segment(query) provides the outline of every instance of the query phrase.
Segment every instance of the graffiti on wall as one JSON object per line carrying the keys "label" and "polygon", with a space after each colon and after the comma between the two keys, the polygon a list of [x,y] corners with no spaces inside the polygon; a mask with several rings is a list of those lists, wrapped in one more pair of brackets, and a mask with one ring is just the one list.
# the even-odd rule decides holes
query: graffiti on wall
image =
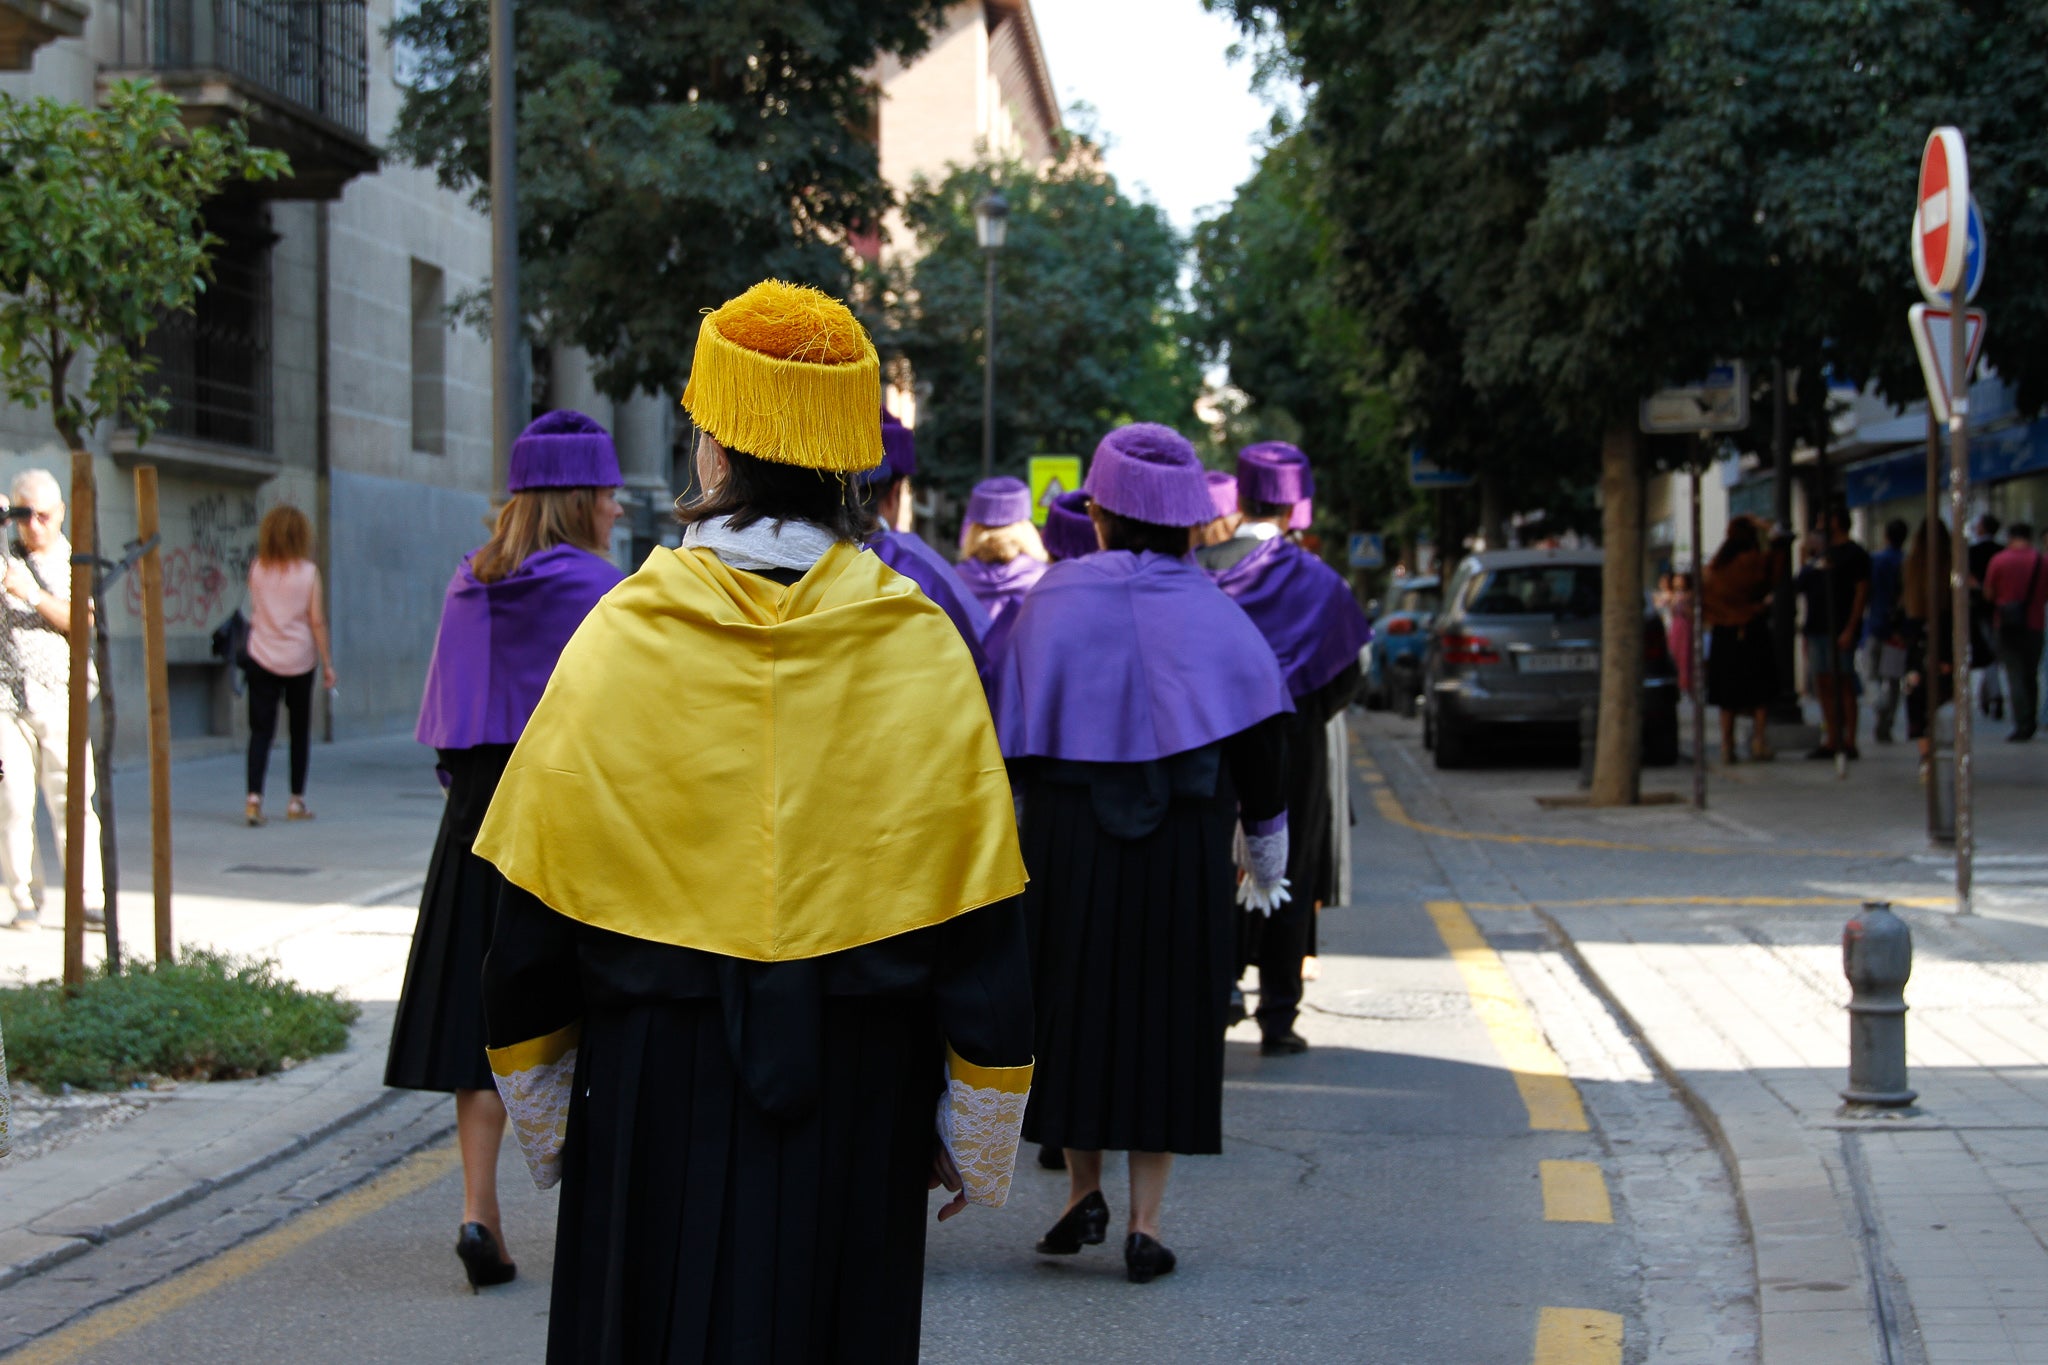
{"label": "graffiti on wall", "polygon": [[[245,493],[210,492],[192,499],[187,514],[188,534],[181,538],[167,532],[163,549],[165,620],[168,629],[211,631],[238,602],[254,552],[261,512],[256,496]],[[140,576],[130,573],[123,581],[125,607],[132,618],[139,621],[142,613]]]}

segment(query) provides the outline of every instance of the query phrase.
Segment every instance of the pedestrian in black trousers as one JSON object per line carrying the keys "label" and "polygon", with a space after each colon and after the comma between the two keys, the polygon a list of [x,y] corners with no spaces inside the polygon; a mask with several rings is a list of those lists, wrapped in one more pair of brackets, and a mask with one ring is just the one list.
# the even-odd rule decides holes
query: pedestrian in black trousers
{"label": "pedestrian in black trousers", "polygon": [[318,569],[311,558],[312,533],[309,519],[297,508],[281,504],[265,514],[258,531],[258,556],[248,571],[249,628],[243,665],[249,686],[251,736],[247,765],[246,822],[253,827],[263,824],[262,797],[280,699],[289,712],[291,797],[286,818],[296,821],[312,818],[304,799],[309,764],[312,685],[317,665],[326,688],[336,684]]}

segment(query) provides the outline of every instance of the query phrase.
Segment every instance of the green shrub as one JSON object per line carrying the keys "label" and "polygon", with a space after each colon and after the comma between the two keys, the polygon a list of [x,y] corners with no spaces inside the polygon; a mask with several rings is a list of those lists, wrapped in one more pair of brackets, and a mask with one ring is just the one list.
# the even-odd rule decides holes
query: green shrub
{"label": "green shrub", "polygon": [[291,1061],[341,1050],[360,1007],[331,992],[310,992],[280,977],[276,963],[192,949],[173,964],[137,963],[121,974],[95,974],[70,994],[55,980],[0,989],[0,1025],[12,1074],[51,1090],[62,1084],[97,1090],[121,1088],[149,1079],[231,1079],[272,1073]]}

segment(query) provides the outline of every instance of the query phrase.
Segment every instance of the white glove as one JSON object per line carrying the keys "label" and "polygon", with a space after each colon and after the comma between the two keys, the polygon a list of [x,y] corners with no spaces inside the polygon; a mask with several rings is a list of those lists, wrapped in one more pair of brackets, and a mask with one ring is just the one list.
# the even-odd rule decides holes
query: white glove
{"label": "white glove", "polygon": [[1291,900],[1289,881],[1284,875],[1270,882],[1263,882],[1249,873],[1238,883],[1237,900],[1239,905],[1270,917],[1279,906]]}

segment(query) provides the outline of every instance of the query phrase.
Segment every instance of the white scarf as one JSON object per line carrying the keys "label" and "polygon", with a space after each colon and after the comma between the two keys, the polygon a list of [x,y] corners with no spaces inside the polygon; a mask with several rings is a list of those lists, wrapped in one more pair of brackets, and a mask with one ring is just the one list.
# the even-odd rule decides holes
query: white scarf
{"label": "white scarf", "polygon": [[686,548],[708,548],[731,568],[747,571],[782,569],[807,571],[836,543],[833,535],[822,527],[802,521],[788,521],[778,524],[764,518],[743,529],[732,528],[727,517],[716,517],[690,525],[684,532],[683,543]]}

